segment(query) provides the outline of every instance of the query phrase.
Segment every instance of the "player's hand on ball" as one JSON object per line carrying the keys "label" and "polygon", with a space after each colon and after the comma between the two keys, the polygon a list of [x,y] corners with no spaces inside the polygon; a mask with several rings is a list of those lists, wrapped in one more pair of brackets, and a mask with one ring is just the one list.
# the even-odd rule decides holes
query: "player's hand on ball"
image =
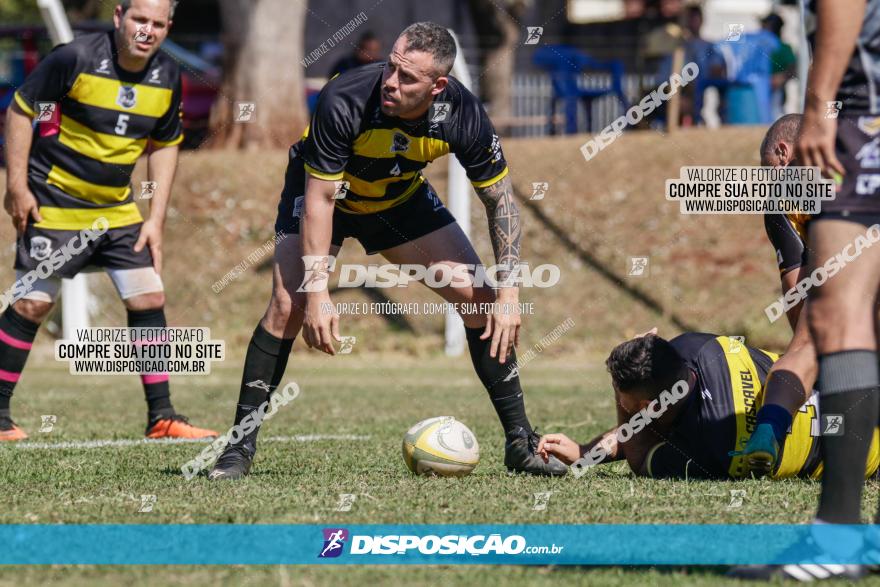
{"label": "player's hand on ball", "polygon": [[310,348],[315,348],[331,355],[337,354],[332,341],[341,342],[339,331],[339,316],[328,294],[325,290],[317,295],[308,295],[305,307],[305,316],[302,329],[304,340]]}
{"label": "player's hand on ball", "polygon": [[28,223],[28,219],[32,217],[35,222],[43,221],[39,212],[39,206],[36,198],[30,190],[26,188],[22,190],[7,190],[4,200],[4,209],[10,214],[13,225],[19,235],[24,233]]}
{"label": "player's hand on ball", "polygon": [[547,434],[541,437],[537,451],[546,463],[551,455],[555,456],[566,465],[570,465],[577,461],[581,457],[579,445],[564,434],[558,433],[553,434]]}
{"label": "player's hand on ball", "polygon": [[503,288],[499,290],[497,298],[493,306],[493,311],[487,315],[486,329],[480,338],[484,340],[491,336],[492,340],[490,351],[490,357],[498,357],[501,364],[505,363],[508,355],[512,353],[514,347],[519,344],[519,332],[521,324],[521,319],[518,300],[518,288]]}
{"label": "player's hand on ball", "polygon": [[163,257],[162,248],[162,244],[163,228],[161,224],[152,220],[147,220],[142,225],[138,239],[132,249],[136,252],[140,252],[146,246],[148,246],[153,259],[153,263],[156,273],[161,273]]}

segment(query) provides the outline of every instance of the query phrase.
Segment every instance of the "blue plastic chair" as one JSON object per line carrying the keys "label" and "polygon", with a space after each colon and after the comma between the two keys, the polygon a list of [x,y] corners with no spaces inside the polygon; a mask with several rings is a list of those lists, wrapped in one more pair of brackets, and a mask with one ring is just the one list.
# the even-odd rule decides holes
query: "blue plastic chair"
{"label": "blue plastic chair", "polygon": [[[557,102],[561,100],[564,106],[566,135],[578,133],[577,122],[578,103],[583,102],[586,107],[587,130],[590,131],[591,108],[593,100],[611,94],[616,96],[625,110],[629,107],[628,101],[623,91],[623,64],[617,60],[601,61],[590,57],[576,48],[565,45],[546,45],[536,50],[533,59],[534,64],[548,72],[551,78],[553,93],[549,115],[550,134],[555,134],[554,120]],[[611,84],[599,87],[583,88],[577,81],[586,72],[605,72],[611,75]]]}

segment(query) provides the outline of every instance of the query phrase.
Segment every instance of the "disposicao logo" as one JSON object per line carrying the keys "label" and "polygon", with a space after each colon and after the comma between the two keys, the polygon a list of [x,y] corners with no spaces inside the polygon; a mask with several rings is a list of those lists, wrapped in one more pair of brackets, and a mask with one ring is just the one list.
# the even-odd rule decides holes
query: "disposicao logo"
{"label": "disposicao logo", "polygon": [[324,528],[323,533],[324,538],[323,547],[318,558],[333,558],[338,557],[342,554],[345,541],[349,538],[349,533],[347,529],[339,528]]}

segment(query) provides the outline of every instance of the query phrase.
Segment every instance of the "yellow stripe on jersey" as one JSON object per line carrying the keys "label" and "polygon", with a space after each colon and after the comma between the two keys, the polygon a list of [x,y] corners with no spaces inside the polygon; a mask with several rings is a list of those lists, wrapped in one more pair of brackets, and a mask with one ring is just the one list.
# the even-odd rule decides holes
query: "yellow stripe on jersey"
{"label": "yellow stripe on jersey", "polygon": [[483,188],[488,187],[496,183],[508,175],[510,169],[506,167],[503,171],[497,175],[487,180],[475,182],[471,182],[475,188]]}
{"label": "yellow stripe on jersey", "polygon": [[[366,181],[345,172],[344,179],[349,182],[351,191],[361,196],[378,198],[385,195],[388,184],[401,182],[405,185],[407,181],[411,181],[419,172],[415,171],[404,173],[397,177],[384,178],[376,181]],[[411,185],[404,193],[412,193],[413,189]]]}
{"label": "yellow stripe on jersey", "polygon": [[95,221],[101,218],[106,218],[110,228],[117,228],[142,222],[142,217],[135,203],[131,202],[123,205],[104,208],[89,208],[85,209],[63,208],[44,206],[39,209],[42,221],[33,225],[39,228],[62,230],[79,230],[91,227]]}
{"label": "yellow stripe on jersey", "polygon": [[14,97],[15,101],[20,108],[31,117],[35,116],[35,112],[28,102],[17,92],[15,92]]}
{"label": "yellow stripe on jersey", "polygon": [[[736,450],[741,450],[746,444],[755,426],[757,412],[762,400],[763,391],[756,366],[750,355],[748,348],[739,341],[725,336],[720,336],[716,339],[724,351],[731,380],[731,387],[736,427]],[[743,477],[748,470],[744,455],[732,457],[728,473],[733,477],[738,478]]]}
{"label": "yellow stripe on jersey", "polygon": [[111,164],[128,165],[134,164],[143,152],[148,139],[134,139],[97,132],[75,121],[69,117],[61,118],[59,142],[80,154],[102,162]]}
{"label": "yellow stripe on jersey", "polygon": [[[355,140],[353,146],[353,153],[361,156],[375,158],[392,158],[399,155],[413,161],[430,162],[449,153],[451,148],[448,143],[439,139],[427,137],[416,137],[408,134],[398,129],[370,129],[358,136]],[[403,135],[407,141],[407,150],[392,151],[395,135]]]}
{"label": "yellow stripe on jersey", "polygon": [[[337,206],[341,211],[356,214],[368,214],[380,212],[388,209],[400,204],[412,196],[425,182],[424,176],[419,172],[413,180],[411,185],[399,196],[393,199],[380,201],[372,200],[353,201],[346,199],[337,200]],[[356,181],[349,180],[353,192],[358,193],[354,188]],[[346,173],[346,178],[351,177]]]}
{"label": "yellow stripe on jersey", "polygon": [[184,133],[182,132],[177,138],[170,141],[159,141],[154,139],[150,139],[150,141],[154,147],[154,148],[159,149],[178,145],[183,142],[184,137]]}
{"label": "yellow stripe on jersey", "polygon": [[[139,84],[124,84],[117,80],[81,73],[77,78],[68,96],[80,103],[106,109],[156,118],[163,116],[171,105],[172,93],[171,89],[153,87]],[[135,92],[134,105],[130,108],[123,107],[117,101],[120,95],[120,89],[123,85],[133,88]]]}
{"label": "yellow stripe on jersey", "polygon": [[53,164],[48,175],[47,184],[54,185],[69,195],[96,204],[112,204],[122,202],[129,196],[130,186],[119,187],[94,184],[81,179]]}
{"label": "yellow stripe on jersey", "polygon": [[794,415],[790,433],[786,436],[782,458],[776,470],[771,477],[775,479],[794,477],[800,474],[807,462],[819,431],[818,424],[818,413],[817,408],[818,396],[814,395]]}
{"label": "yellow stripe on jersey", "polygon": [[311,175],[319,179],[327,181],[337,181],[343,178],[344,173],[340,171],[340,172],[331,174],[325,173],[310,166],[304,163],[304,167],[306,172]]}

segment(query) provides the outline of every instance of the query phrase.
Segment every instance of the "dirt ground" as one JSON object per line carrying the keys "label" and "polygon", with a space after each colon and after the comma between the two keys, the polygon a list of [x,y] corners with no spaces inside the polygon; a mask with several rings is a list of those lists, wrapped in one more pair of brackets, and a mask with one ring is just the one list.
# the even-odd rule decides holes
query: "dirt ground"
{"label": "dirt ground", "polygon": [[[756,165],[763,128],[749,127],[713,131],[688,129],[668,137],[652,131],[628,132],[587,163],[578,148],[588,137],[505,140],[503,144],[523,212],[523,258],[533,266],[549,262],[560,266],[561,280],[554,288],[521,289],[521,301],[533,303],[533,314],[525,317],[523,348],[531,347],[569,317],[576,325],[553,344],[541,349],[545,355],[602,358],[617,341],[656,325],[669,337],[685,328],[747,337],[749,343],[781,351],[790,332],[784,320],[770,325],[762,309],[780,294],[773,250],[765,237],[761,216],[686,216],[664,198],[665,179],[677,177],[683,165]],[[167,313],[171,325],[210,326],[216,337],[226,338],[231,355],[242,352],[270,293],[270,271],[259,262],[215,294],[215,284],[273,237],[273,226],[287,158],[285,150],[266,152],[190,151],[182,154],[166,231],[164,280],[168,296]],[[406,316],[411,332],[375,316],[344,316],[342,332],[358,336],[358,352],[366,354],[393,351],[426,355],[442,352],[443,320],[441,316]],[[106,276],[90,277],[95,295],[91,310],[95,324],[124,325],[125,315]],[[485,263],[493,262],[482,204],[473,196],[471,238]],[[11,283],[15,237],[8,222],[0,222],[0,283]],[[393,301],[424,303],[437,299],[428,289],[418,286],[382,291]],[[379,257],[367,258],[358,242],[348,240],[339,263],[382,263]],[[446,157],[430,165],[426,175],[446,200]],[[648,276],[627,277],[629,256],[648,256]],[[334,296],[335,302],[370,302],[363,292],[348,289]],[[529,201],[533,181],[550,183],[544,200]],[[133,178],[137,186],[145,173],[142,164]]]}

